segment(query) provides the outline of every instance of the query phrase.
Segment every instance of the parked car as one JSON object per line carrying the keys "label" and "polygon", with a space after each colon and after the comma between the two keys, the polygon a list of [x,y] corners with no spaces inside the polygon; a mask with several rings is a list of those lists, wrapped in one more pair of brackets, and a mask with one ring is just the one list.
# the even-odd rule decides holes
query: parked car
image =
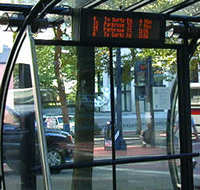
{"label": "parked car", "polygon": [[[34,119],[34,113],[30,114],[31,113],[20,114],[9,108],[6,108],[4,116],[3,135],[3,150],[4,162],[8,164],[9,167],[16,170],[16,171],[20,171],[23,167],[24,163],[24,159],[27,160],[26,155],[26,151],[30,151],[30,149],[34,150],[35,156],[35,167],[40,165],[40,157],[41,159],[39,148],[37,133],[38,130]],[[72,161],[73,149],[73,140],[72,136],[68,133],[64,131],[55,129],[51,129],[45,128],[44,133],[46,138],[47,146],[47,157],[50,168],[55,166],[59,166],[64,163]],[[31,140],[31,136],[33,137]]]}

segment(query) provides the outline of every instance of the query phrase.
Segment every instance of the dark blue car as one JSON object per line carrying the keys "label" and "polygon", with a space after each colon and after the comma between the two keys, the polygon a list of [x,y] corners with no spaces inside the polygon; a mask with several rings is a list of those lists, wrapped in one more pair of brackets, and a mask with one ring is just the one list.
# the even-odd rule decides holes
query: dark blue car
{"label": "dark blue car", "polygon": [[[4,119],[3,132],[3,152],[4,162],[7,163],[10,168],[19,171],[23,170],[25,164],[27,160],[32,159],[31,164],[35,167],[40,165],[40,160],[41,158],[39,148],[38,140],[37,129],[35,125],[34,113],[20,114],[16,112],[9,108],[6,108]],[[73,140],[71,135],[65,131],[45,128],[45,134],[47,146],[47,155],[48,161],[50,168],[55,166],[59,166],[67,162],[71,162],[73,153]],[[29,156],[31,153],[31,157]]]}

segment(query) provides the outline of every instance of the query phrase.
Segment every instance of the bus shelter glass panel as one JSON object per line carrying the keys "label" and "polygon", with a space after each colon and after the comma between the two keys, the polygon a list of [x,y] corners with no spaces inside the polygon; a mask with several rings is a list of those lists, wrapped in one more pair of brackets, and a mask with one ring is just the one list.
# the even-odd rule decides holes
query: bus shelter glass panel
{"label": "bus shelter glass panel", "polygon": [[[104,181],[104,187],[108,188],[112,187],[112,166],[111,170],[107,170],[102,167],[91,167],[71,169],[66,167],[68,163],[78,165],[83,164],[91,164],[96,160],[112,159],[111,142],[112,144],[110,133],[105,129],[110,128],[111,114],[110,103],[111,105],[110,94],[109,54],[108,48],[91,48],[63,47],[59,49],[61,47],[47,46],[37,46],[36,48],[39,71],[39,78],[42,101],[42,109],[45,128],[49,130],[57,130],[58,132],[68,134],[72,140],[72,157],[68,158],[66,163],[61,163],[60,167],[59,174],[51,173],[52,186],[53,188],[68,189],[78,184],[82,184],[82,189],[86,186],[91,186],[95,189],[101,189],[100,181]],[[60,59],[55,61],[55,53],[59,51],[62,50]],[[48,51],[48,55],[45,60],[44,53]],[[104,180],[106,176],[110,176]]]}
{"label": "bus shelter glass panel", "polygon": [[[191,62],[190,63],[190,71],[191,75],[190,80],[190,86],[191,108],[191,125],[192,137],[191,135],[192,143],[192,151],[195,152],[199,152],[200,148],[199,139],[199,129],[200,107],[199,105],[200,101],[199,97],[200,93],[199,80],[198,65]],[[180,128],[179,124],[179,120],[178,97],[178,91],[177,78],[172,85],[171,98],[171,107],[169,115],[168,113],[167,135],[167,149],[169,154],[175,154],[180,153],[180,138],[184,138],[185,137],[180,137],[179,132]],[[181,167],[180,160],[172,160],[170,161],[169,162],[169,167],[171,176],[171,180],[173,185],[175,189],[177,188],[181,188],[181,176],[180,169]],[[199,172],[200,170],[199,157],[196,157],[192,159],[193,164],[194,184],[194,189],[199,189],[200,186],[199,181]],[[186,126],[181,126],[183,127],[188,127]]]}
{"label": "bus shelter glass panel", "polygon": [[[44,179],[42,171],[40,148],[39,144],[42,140],[38,135],[38,124],[35,118],[38,116],[38,111],[41,112],[42,128],[44,130],[45,142],[47,146],[47,159],[50,170],[50,178],[52,187],[64,189],[69,188],[78,182],[86,182],[86,187],[89,183],[97,189],[101,187],[95,182],[100,179],[99,174],[99,169],[103,180],[108,174],[109,176],[103,186],[110,188],[112,185],[112,171],[106,170],[100,168],[96,169],[91,167],[80,169],[66,169],[67,164],[91,164],[93,160],[102,160],[112,157],[110,133],[107,134],[105,129],[110,127],[110,123],[111,119],[110,114],[110,81],[108,53],[108,49],[97,49],[91,48],[94,57],[93,69],[90,69],[91,65],[85,65],[83,61],[77,67],[77,56],[75,47],[66,47],[62,48],[61,62],[55,61],[55,53],[59,48],[51,46],[37,46],[35,50],[37,59],[36,66],[38,70],[37,76],[39,80],[39,86],[33,85],[33,76],[31,64],[34,64],[31,60],[27,60],[23,55],[28,52],[26,47],[22,49],[12,75],[6,105],[4,124],[4,138],[5,174],[6,185],[8,189],[13,189],[13,185],[19,189],[25,188],[31,183],[33,189],[44,189]],[[40,91],[39,96],[40,101],[39,110],[36,104],[34,90],[35,86]],[[77,76],[83,76],[84,80],[79,80]],[[16,179],[11,183],[10,182],[12,178]],[[32,44],[32,50],[34,50],[34,44]],[[93,78],[86,78],[89,76],[93,76]],[[81,88],[77,86],[81,84]],[[43,149],[42,153],[46,153]],[[104,146],[109,144],[109,147]]]}
{"label": "bus shelter glass panel", "polygon": [[[143,50],[124,49],[113,48],[114,90],[114,102],[110,99],[111,87],[111,81],[109,49],[105,48],[85,48],[50,46],[37,46],[36,51],[39,85],[34,87],[32,79],[33,75],[30,68],[31,61],[21,60],[15,66],[10,83],[5,112],[3,138],[6,186],[10,189],[15,185],[18,189],[22,189],[31,184],[34,189],[44,189],[44,184],[39,143],[43,141],[38,135],[38,124],[35,119],[37,111],[41,111],[42,129],[44,129],[45,142],[47,150],[41,150],[46,154],[50,171],[49,175],[53,189],[64,189],[79,186],[84,189],[90,187],[97,189],[107,188],[112,189],[116,184],[118,189],[130,187],[135,183],[138,188],[144,189],[143,181],[156,179],[160,177],[159,186],[152,184],[152,189],[160,188],[164,184],[171,181],[167,187],[180,187],[180,160],[149,162],[138,164],[120,165],[92,167],[93,161],[106,161],[106,159],[123,158],[131,157],[173,154],[180,152],[179,133],[177,126],[178,121],[177,98],[176,71],[166,70],[160,71],[163,65],[167,63],[167,60],[160,60],[156,56],[139,57],[135,59],[134,55],[144,55]],[[198,125],[198,109],[193,109],[198,107],[198,92],[192,95],[192,106],[192,113],[195,125]],[[34,88],[39,88],[41,104],[38,109],[35,104],[36,100],[34,93]],[[198,160],[194,160],[195,184],[198,177]],[[114,103],[114,121],[111,118],[111,103]],[[194,143],[194,149],[198,150],[198,144]],[[111,133],[114,129],[114,139]],[[112,144],[115,145],[113,154]],[[116,168],[116,181],[114,177]],[[9,182],[14,178],[13,184]],[[193,138],[197,137],[193,132]],[[133,178],[127,178],[130,174]]]}
{"label": "bus shelter glass panel", "polygon": [[[200,114],[199,109],[200,111],[199,103],[200,103],[199,99],[200,91],[199,82],[195,81],[192,82],[190,82],[191,107],[191,124],[192,136],[191,135],[192,142],[192,146],[193,152],[199,152],[200,148],[199,139],[199,122]],[[168,134],[172,137],[169,140],[168,145],[168,149],[169,153],[175,153],[180,152],[180,145],[179,128],[179,124],[178,103],[178,90],[177,83],[175,83],[174,86],[174,92],[172,95],[174,98],[173,104],[174,104],[171,111],[170,118],[171,123],[168,127]],[[180,165],[180,160],[173,161],[173,160],[169,162],[169,165],[171,169],[171,175],[173,184],[177,184],[174,186],[181,186]],[[192,161],[193,161],[194,184],[195,189],[197,189],[200,187],[199,178],[200,165],[199,161],[199,157],[195,157]]]}
{"label": "bus shelter glass panel", "polygon": [[[192,144],[193,152],[199,152],[200,150],[200,135],[199,137],[200,129],[200,85],[199,81],[191,81],[190,86],[191,104],[191,118],[192,136]],[[198,189],[200,186],[199,179],[200,181],[200,161],[199,157],[195,157],[197,158],[193,158],[193,165],[194,181],[195,189]],[[197,73],[197,72],[196,68],[195,71],[192,71]]]}
{"label": "bus shelter glass panel", "polygon": [[117,189],[122,189],[126,188],[127,190],[132,189],[140,190],[144,189],[161,190],[165,189],[170,190],[174,190],[171,180],[170,173],[168,167],[168,161],[158,161],[156,162],[145,162],[130,164],[121,165],[117,165],[117,170],[116,168],[117,174]]}
{"label": "bus shelter glass panel", "polygon": [[[177,154],[180,152],[178,140],[175,142],[174,138],[179,139],[179,131],[173,132],[173,136],[169,137],[168,128],[168,113],[171,108],[171,94],[176,74],[175,66],[170,65],[170,60],[161,60],[153,51],[172,54],[176,52],[172,50],[161,50],[145,49],[135,50],[126,48],[115,49],[114,75],[115,83],[115,143],[116,157],[119,158],[142,157],[151,156],[168,155],[168,139],[173,137],[172,147],[176,146],[175,150],[172,154]],[[169,169],[168,161],[163,162],[150,162],[138,164],[142,167],[141,182],[138,181],[138,186],[140,183],[140,189],[144,188],[144,184],[142,181],[146,180],[146,177],[155,178],[160,177],[160,185],[171,180],[171,172]],[[121,165],[116,168],[117,174],[117,178],[120,179],[122,174],[120,170],[123,170],[124,176],[132,175],[137,176],[134,170],[124,169]],[[150,189],[163,189],[162,185],[158,186],[155,182]],[[117,186],[121,187],[128,183],[123,183],[123,180],[117,180]],[[165,178],[161,177],[159,171],[161,170],[165,171]],[[169,188],[173,189],[172,184],[169,184]],[[130,109],[124,109],[126,104]],[[124,86],[126,86],[127,91],[124,90]],[[175,127],[171,125],[173,131]],[[137,54],[137,58],[133,57]],[[148,52],[152,52],[151,54],[146,53]]]}
{"label": "bus shelter glass panel", "polygon": [[[168,110],[170,110],[171,104],[171,93],[173,84],[176,77],[175,65],[171,65],[170,60],[162,60],[157,56],[155,52],[167,53],[172,54],[176,52],[172,50],[164,50],[142,49],[116,48],[115,51],[114,63],[115,105],[115,126],[116,152],[119,152],[116,157],[133,156],[158,155],[167,155],[167,124]],[[154,56],[150,56],[153,52],[155,53]]]}
{"label": "bus shelter glass panel", "polygon": [[[7,189],[18,189],[16,190],[27,189],[29,186],[32,189],[43,189],[44,186],[41,167],[41,158],[40,154],[38,137],[37,132],[38,131],[37,126],[35,119],[35,109],[33,95],[33,89],[31,81],[30,72],[30,68],[29,64],[20,63],[15,65],[10,82],[4,115],[3,126],[3,150],[5,183]],[[49,150],[51,145],[48,146]]]}

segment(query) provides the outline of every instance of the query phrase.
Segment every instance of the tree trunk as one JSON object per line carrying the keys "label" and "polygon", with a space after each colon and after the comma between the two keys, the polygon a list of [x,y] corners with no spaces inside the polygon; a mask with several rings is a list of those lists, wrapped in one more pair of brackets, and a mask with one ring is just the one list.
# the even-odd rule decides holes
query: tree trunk
{"label": "tree trunk", "polygon": [[137,135],[141,134],[142,128],[142,124],[140,110],[140,105],[139,98],[136,97],[136,92],[135,95],[135,105],[136,111],[137,125],[136,134],[139,134]]}
{"label": "tree trunk", "polygon": [[[61,106],[62,113],[63,117],[64,130],[70,132],[69,125],[69,120],[67,104],[66,97],[65,89],[64,84],[62,77],[61,71],[61,46],[56,46],[55,48],[54,65],[54,69],[57,81],[58,86],[58,90]],[[54,30],[55,36],[56,36],[56,40],[61,40],[62,34],[62,32],[60,28],[58,26],[58,28]]]}
{"label": "tree trunk", "polygon": [[[135,107],[136,113],[137,123],[136,134],[141,134],[142,128],[142,122],[141,117],[140,104],[138,96],[138,89],[139,91],[137,82],[135,79]],[[131,49],[132,60],[134,63],[134,59],[135,55],[134,49]],[[134,77],[136,80],[136,75]]]}

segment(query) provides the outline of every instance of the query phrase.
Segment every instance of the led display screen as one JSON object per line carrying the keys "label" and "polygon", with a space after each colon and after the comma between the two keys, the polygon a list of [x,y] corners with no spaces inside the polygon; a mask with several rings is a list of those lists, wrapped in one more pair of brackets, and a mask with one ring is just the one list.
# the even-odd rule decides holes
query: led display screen
{"label": "led display screen", "polygon": [[156,14],[138,13],[119,11],[92,10],[86,9],[81,10],[80,36],[80,40],[85,41],[89,41],[93,40],[101,42],[120,42],[128,44],[135,42],[158,43],[164,43],[165,24],[164,20],[161,15]]}

